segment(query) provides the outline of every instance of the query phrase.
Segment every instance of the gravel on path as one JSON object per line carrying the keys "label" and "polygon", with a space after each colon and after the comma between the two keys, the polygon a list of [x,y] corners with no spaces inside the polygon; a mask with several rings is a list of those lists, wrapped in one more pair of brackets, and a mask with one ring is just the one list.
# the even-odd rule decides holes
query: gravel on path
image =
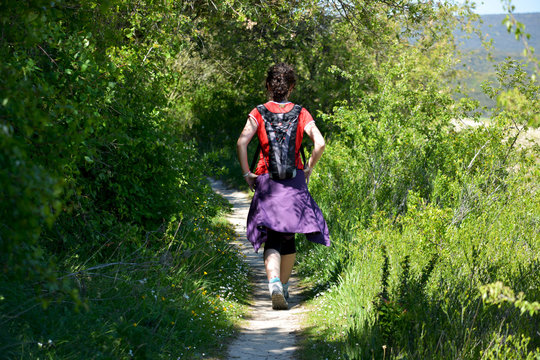
{"label": "gravel on path", "polygon": [[246,221],[250,204],[250,200],[247,193],[235,190],[228,189],[222,182],[210,179],[210,183],[215,192],[221,195],[231,203],[234,211],[227,218],[234,227],[238,236],[234,243],[246,257],[246,261],[249,265],[253,279],[253,295],[251,309],[245,321],[240,324],[239,335],[229,346],[227,359],[254,360],[262,359],[269,360],[291,360],[295,358],[295,352],[298,348],[297,343],[301,328],[301,317],[305,310],[301,304],[301,300],[297,279],[294,273],[290,280],[290,286],[289,311],[272,310],[262,255],[262,249],[258,254],[254,252],[252,247],[246,237]]}

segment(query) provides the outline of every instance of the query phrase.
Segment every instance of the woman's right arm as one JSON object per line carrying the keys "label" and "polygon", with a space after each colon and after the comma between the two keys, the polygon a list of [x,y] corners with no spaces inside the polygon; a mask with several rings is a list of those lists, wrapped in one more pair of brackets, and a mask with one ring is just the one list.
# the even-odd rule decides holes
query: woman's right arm
{"label": "woman's right arm", "polygon": [[249,117],[243,130],[237,142],[237,154],[240,165],[246,181],[251,190],[254,191],[254,186],[255,180],[258,176],[250,172],[247,156],[247,147],[249,143],[257,131],[257,124],[255,120],[251,117]]}

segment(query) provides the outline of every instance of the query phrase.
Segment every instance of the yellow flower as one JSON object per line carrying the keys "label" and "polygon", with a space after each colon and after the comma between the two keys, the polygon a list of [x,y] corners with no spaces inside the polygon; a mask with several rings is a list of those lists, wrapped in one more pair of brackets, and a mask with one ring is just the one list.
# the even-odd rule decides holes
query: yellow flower
{"label": "yellow flower", "polygon": [[136,327],[137,327],[137,323],[133,323],[133,326]]}
{"label": "yellow flower", "polygon": [[206,275],[207,275],[207,272],[205,270],[203,274]]}

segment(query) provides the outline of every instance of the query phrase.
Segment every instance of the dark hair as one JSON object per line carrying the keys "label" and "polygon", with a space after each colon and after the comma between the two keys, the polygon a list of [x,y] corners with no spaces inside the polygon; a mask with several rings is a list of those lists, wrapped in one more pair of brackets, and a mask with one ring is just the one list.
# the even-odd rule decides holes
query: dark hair
{"label": "dark hair", "polygon": [[266,82],[266,85],[269,92],[271,98],[275,101],[281,101],[285,100],[288,94],[290,87],[296,83],[296,79],[293,68],[289,65],[285,63],[280,63],[271,67],[268,71]]}

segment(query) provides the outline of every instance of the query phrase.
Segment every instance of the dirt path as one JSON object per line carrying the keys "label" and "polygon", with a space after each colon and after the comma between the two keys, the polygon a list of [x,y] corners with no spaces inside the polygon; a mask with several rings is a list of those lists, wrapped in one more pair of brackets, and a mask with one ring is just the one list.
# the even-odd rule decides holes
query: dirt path
{"label": "dirt path", "polygon": [[272,310],[262,256],[262,249],[258,254],[254,253],[252,246],[247,240],[245,227],[250,201],[246,193],[228,189],[221,182],[210,180],[213,190],[226,198],[233,205],[233,213],[229,215],[228,219],[235,227],[238,237],[234,244],[240,248],[242,253],[246,255],[246,260],[250,266],[253,276],[253,297],[251,310],[246,320],[241,324],[238,337],[230,344],[227,359],[255,360],[259,359],[276,360],[286,360],[295,359],[294,354],[297,349],[297,334],[301,328],[300,319],[304,310],[300,303],[300,298],[298,289],[297,278],[293,275],[290,281],[289,311],[278,311]]}

